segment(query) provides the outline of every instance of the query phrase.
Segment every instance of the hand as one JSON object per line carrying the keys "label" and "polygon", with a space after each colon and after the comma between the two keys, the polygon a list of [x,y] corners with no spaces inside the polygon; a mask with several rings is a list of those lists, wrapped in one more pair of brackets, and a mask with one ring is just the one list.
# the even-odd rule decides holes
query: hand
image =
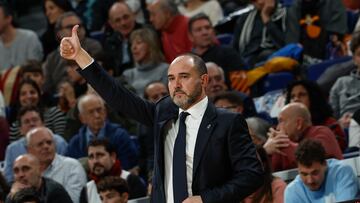
{"label": "hand", "polygon": [[71,37],[65,37],[61,40],[60,47],[60,55],[64,58],[70,60],[76,60],[77,57],[81,49],[80,42],[78,37],[77,32],[79,25],[75,25],[72,29],[72,33]]}
{"label": "hand", "polygon": [[268,23],[270,20],[271,16],[275,9],[276,4],[275,0],[265,0],[263,8],[261,10],[261,17],[264,24]]}
{"label": "hand", "polygon": [[182,202],[183,203],[202,203],[202,201],[201,196],[191,196],[193,197],[189,197]]}
{"label": "hand", "polygon": [[278,153],[285,156],[288,156],[279,149],[284,148],[289,146],[289,144],[290,140],[286,134],[280,131],[275,130],[272,128],[270,128],[269,134],[268,132],[269,137],[264,145],[265,146],[263,146],[267,153],[268,154]]}
{"label": "hand", "polygon": [[29,185],[24,184],[17,181],[15,182],[14,182],[11,188],[10,193],[10,197],[13,197],[16,193],[22,189],[30,187]]}
{"label": "hand", "polygon": [[350,122],[351,122],[352,114],[353,113],[347,112],[339,119],[339,123],[340,125],[343,129],[348,128],[349,128]]}

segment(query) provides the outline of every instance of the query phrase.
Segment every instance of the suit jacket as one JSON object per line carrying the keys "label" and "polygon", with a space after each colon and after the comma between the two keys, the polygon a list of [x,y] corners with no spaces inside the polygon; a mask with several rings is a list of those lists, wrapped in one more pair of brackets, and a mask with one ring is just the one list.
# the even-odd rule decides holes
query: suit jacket
{"label": "suit jacket", "polygon": [[[193,166],[193,178],[192,189],[193,195],[200,195],[204,203],[227,203],[238,202],[255,191],[263,183],[263,171],[260,163],[256,156],[256,151],[247,130],[247,124],[240,114],[231,113],[227,111],[218,109],[209,103],[200,125],[195,147]],[[104,99],[109,105],[124,114],[148,126],[153,126],[154,130],[154,170],[152,198],[152,202],[157,203],[166,203],[164,184],[164,138],[167,133],[169,123],[177,117],[179,109],[172,101],[170,97],[165,97],[155,104],[149,102],[141,99],[118,83],[106,74],[104,70],[96,63],[92,63],[89,67],[79,72]]]}

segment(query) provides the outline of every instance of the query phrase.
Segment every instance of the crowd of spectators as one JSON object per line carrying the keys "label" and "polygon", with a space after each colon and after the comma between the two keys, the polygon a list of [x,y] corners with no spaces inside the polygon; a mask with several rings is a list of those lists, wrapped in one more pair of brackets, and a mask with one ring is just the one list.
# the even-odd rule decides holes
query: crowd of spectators
{"label": "crowd of spectators", "polygon": [[[359,188],[352,183],[353,177],[350,170],[337,161],[343,159],[345,153],[360,150],[360,7],[358,1],[342,0],[152,0],[0,0],[0,160],[4,164],[0,174],[0,202],[102,202],[111,201],[125,203],[129,200],[150,195],[153,170],[154,140],[153,129],[138,123],[109,108],[78,72],[78,65],[61,57],[59,49],[60,39],[71,36],[73,26],[79,25],[78,34],[81,45],[108,73],[138,96],[155,103],[168,94],[167,83],[167,70],[171,62],[180,54],[191,52],[201,57],[206,63],[209,79],[206,93],[209,99],[217,107],[241,114],[246,118],[250,134],[264,167],[265,179],[262,187],[242,202],[302,202],[315,191],[319,195],[326,196],[320,189],[328,190],[336,201],[359,198]],[[293,80],[283,89],[277,103],[278,113],[275,117],[268,112],[259,112],[255,97],[262,96],[258,90],[264,87],[264,81],[250,82],[250,76],[263,77],[262,71],[267,68],[266,73],[274,72],[266,63],[278,59],[274,65],[293,74]],[[306,77],[308,66],[347,57],[347,61],[332,65],[315,81]],[[288,185],[279,178],[273,176],[271,172],[298,168],[300,176]],[[330,185],[330,180],[348,184],[352,194],[339,186]],[[333,177],[340,173],[349,173],[338,180]],[[296,65],[291,65],[282,58],[294,60]],[[230,37],[224,41],[224,33]],[[231,26],[225,30],[224,25]]]}

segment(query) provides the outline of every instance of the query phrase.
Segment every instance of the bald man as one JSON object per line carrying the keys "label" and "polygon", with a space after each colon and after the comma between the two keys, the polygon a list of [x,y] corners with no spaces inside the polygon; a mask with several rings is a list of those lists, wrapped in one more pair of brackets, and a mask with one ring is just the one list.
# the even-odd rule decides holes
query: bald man
{"label": "bald man", "polygon": [[299,143],[306,139],[314,139],[319,141],[324,146],[326,153],[326,157],[329,158],[343,159],[342,153],[334,134],[327,126],[313,126],[311,120],[311,115],[306,106],[300,103],[292,103],[283,107],[278,118],[278,125],[276,129],[271,128],[268,134],[269,137],[267,141],[264,145],[264,148],[271,157],[272,161],[272,166],[274,171],[284,170],[297,167],[294,153]]}
{"label": "bald man", "polygon": [[136,23],[136,19],[135,15],[126,2],[115,2],[110,8],[108,14],[109,17],[108,22],[113,31],[112,33],[107,33],[104,43],[104,49],[107,55],[114,60],[115,70],[115,76],[120,75],[124,70],[128,68],[133,68],[134,64],[131,54],[130,47],[128,39],[132,31],[143,26],[140,24]]}
{"label": "bald man", "polygon": [[25,188],[31,187],[35,188],[38,194],[39,198],[45,202],[58,203],[73,203],[69,195],[63,187],[63,186],[56,182],[50,179],[42,177],[40,167],[40,162],[35,156],[28,154],[19,156],[14,162],[14,166],[13,169],[15,178],[15,182],[13,184],[9,195],[6,201],[8,203],[13,203],[12,197],[19,191]]}
{"label": "bald man", "polygon": [[82,189],[86,184],[87,180],[86,174],[81,164],[75,159],[57,154],[55,148],[54,136],[52,132],[49,128],[43,127],[36,127],[28,132],[26,135],[26,140],[27,148],[28,152],[34,156],[39,160],[40,166],[40,170],[43,176],[54,180],[61,184],[66,190],[74,203],[79,203],[80,193]]}

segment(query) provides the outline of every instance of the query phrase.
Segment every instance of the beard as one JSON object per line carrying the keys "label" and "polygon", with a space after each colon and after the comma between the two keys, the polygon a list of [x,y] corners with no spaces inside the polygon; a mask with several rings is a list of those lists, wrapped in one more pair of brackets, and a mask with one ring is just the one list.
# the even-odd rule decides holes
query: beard
{"label": "beard", "polygon": [[[195,85],[195,87],[194,91],[188,94],[179,88],[176,88],[174,92],[171,96],[173,101],[178,107],[182,109],[186,109],[194,103],[201,95],[202,94],[202,90],[200,85]],[[181,93],[183,95],[177,95],[177,93]]]}
{"label": "beard", "polygon": [[100,176],[104,176],[106,174],[106,170],[104,166],[100,164],[97,164],[93,166],[92,171],[95,175]]}

